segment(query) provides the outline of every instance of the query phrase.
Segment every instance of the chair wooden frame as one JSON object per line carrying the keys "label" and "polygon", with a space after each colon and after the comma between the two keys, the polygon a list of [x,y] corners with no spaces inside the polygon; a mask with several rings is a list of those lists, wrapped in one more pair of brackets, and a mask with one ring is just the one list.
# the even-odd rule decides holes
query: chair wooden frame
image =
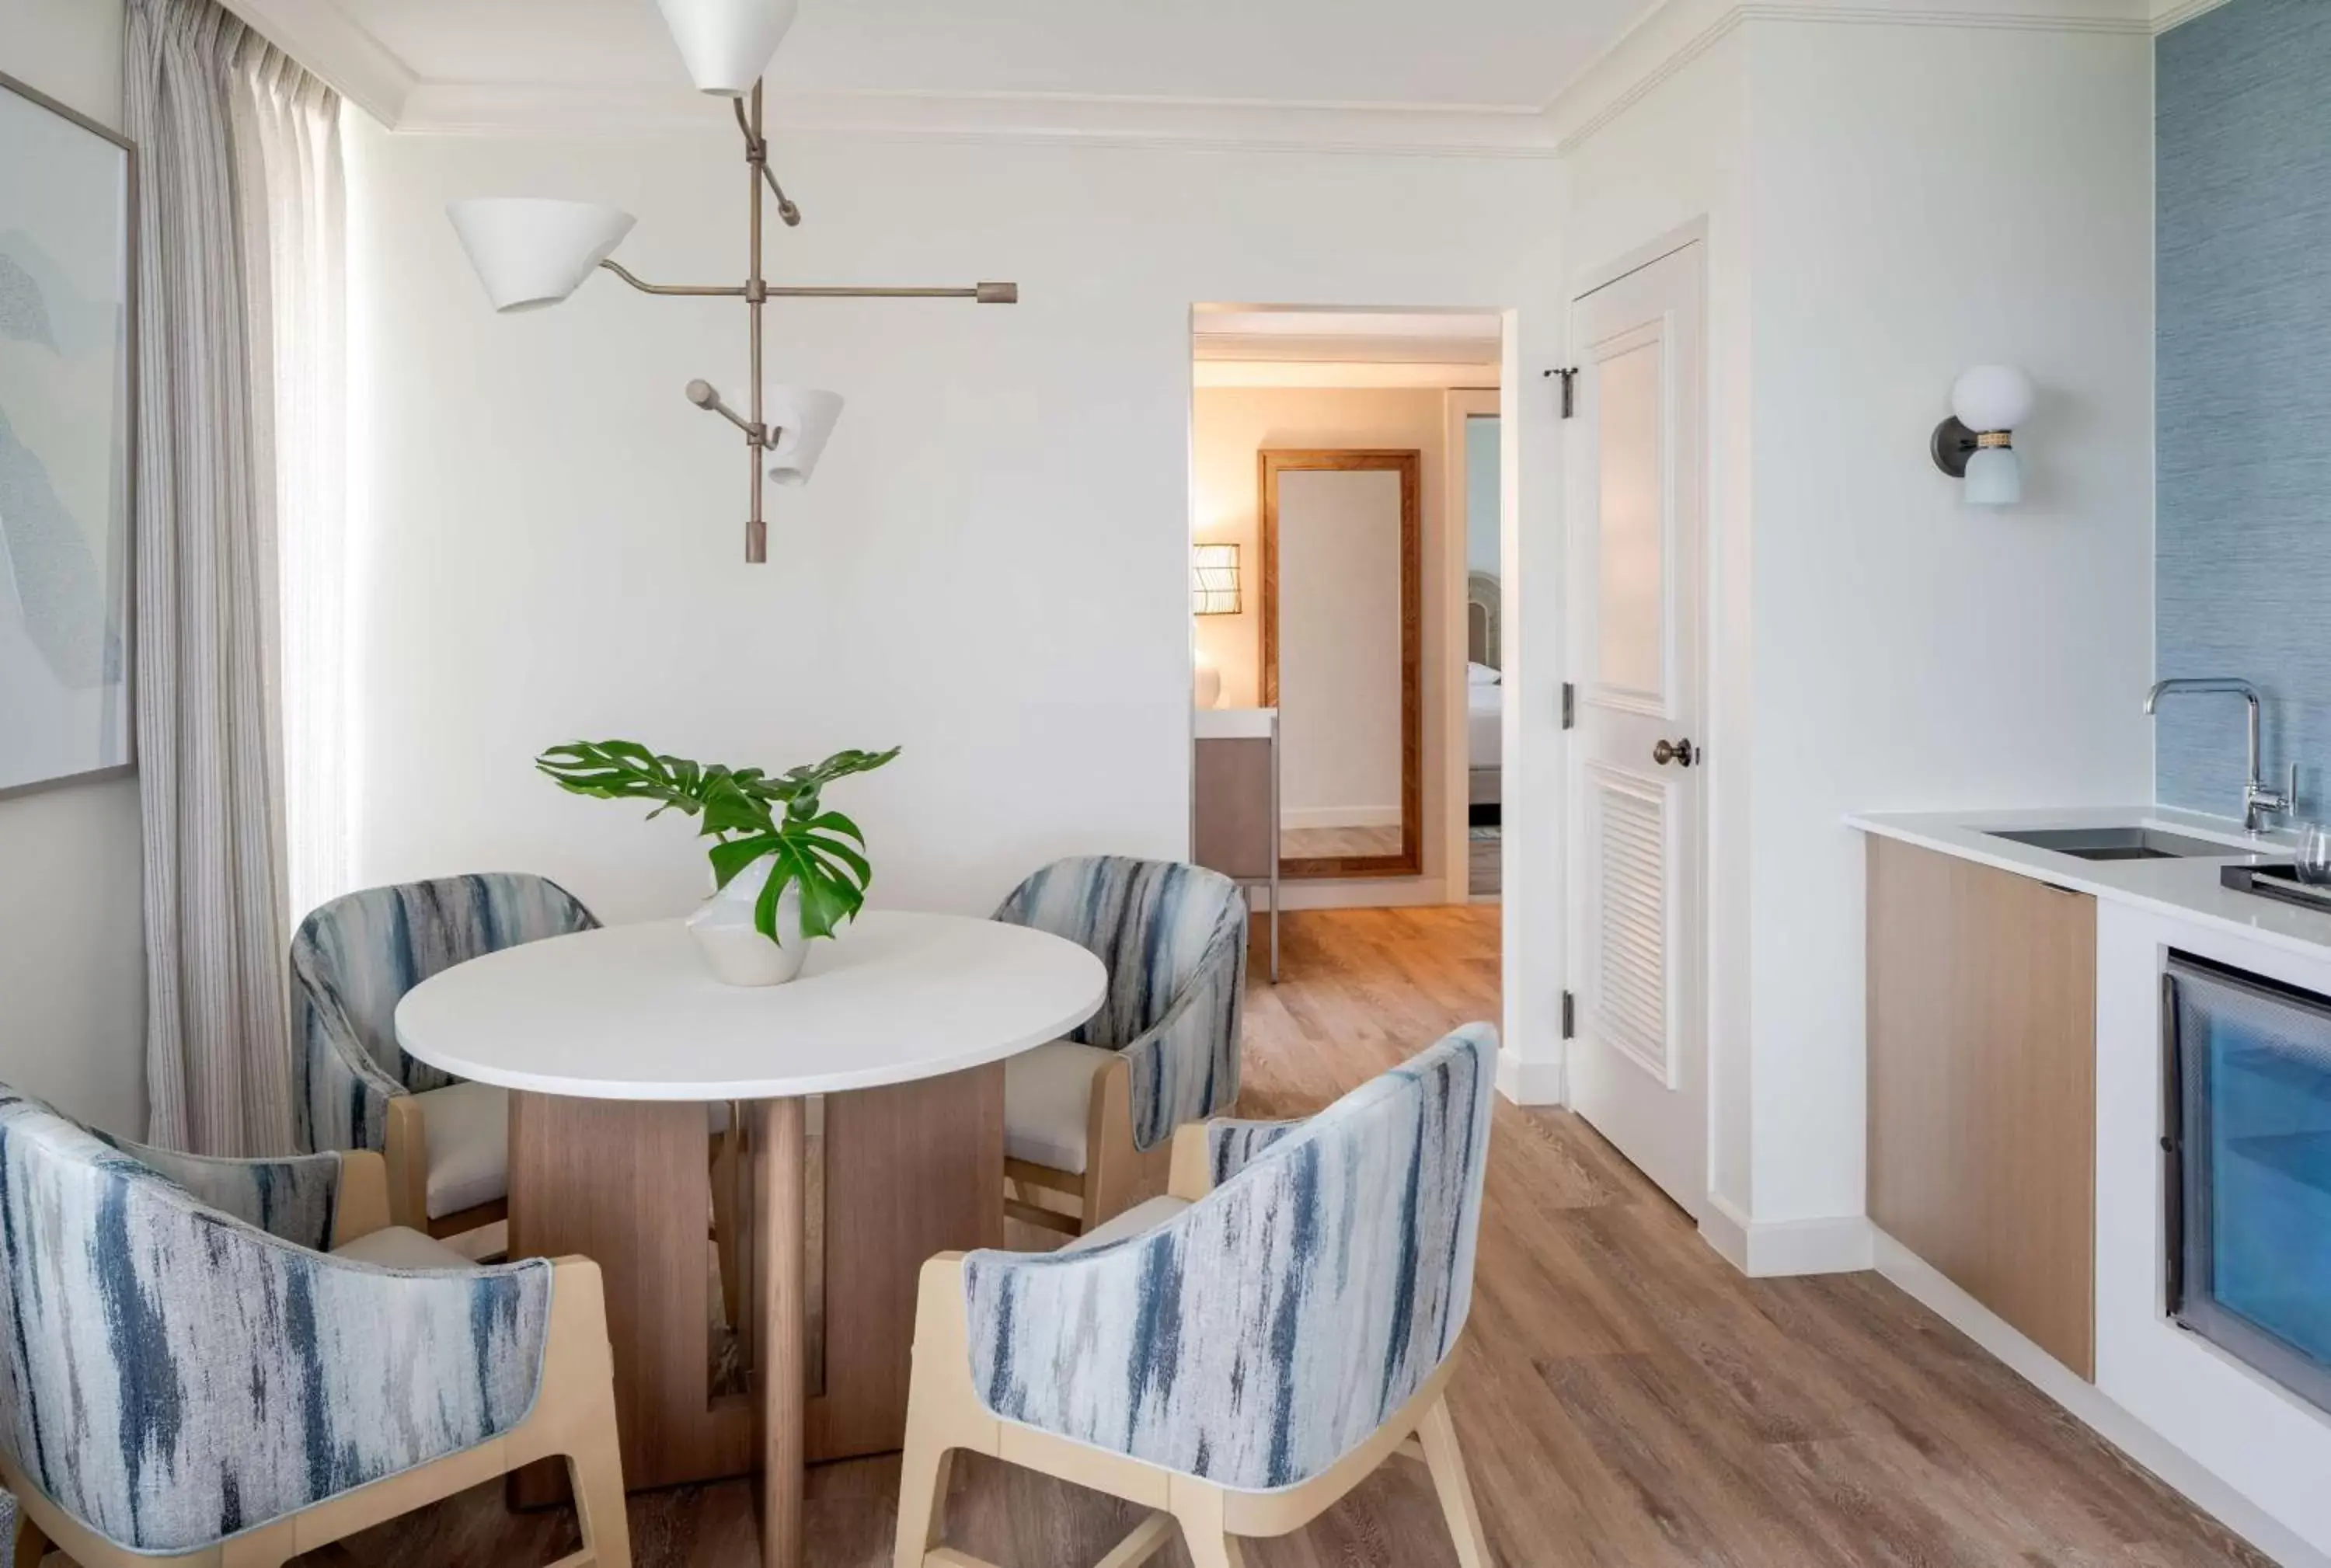
{"label": "chair wooden frame", "polygon": [[[550,1568],[630,1568],[631,1554],[613,1393],[613,1368],[600,1269],[586,1258],[564,1258],[555,1261],[550,1314],[536,1406],[522,1423],[500,1437],[338,1496],[195,1552],[172,1555],[132,1552],[97,1535],[35,1488],[10,1458],[0,1454],[0,1481],[16,1497],[19,1508],[12,1561],[20,1568],[35,1568],[52,1547],[63,1551],[81,1568],[279,1568],[292,1558],[544,1459],[565,1457],[574,1490],[583,1546]],[[370,1151],[346,1151],[332,1241],[340,1246],[388,1224],[391,1192],[385,1160]]]}
{"label": "chair wooden frame", "polygon": [[[1136,1147],[1133,1130],[1130,1063],[1121,1055],[1095,1069],[1089,1099],[1085,1169],[1080,1174],[1023,1160],[1006,1158],[1005,1176],[1019,1195],[1007,1194],[1004,1212],[1012,1219],[1073,1237],[1090,1231],[1162,1187],[1171,1159],[1170,1141],[1145,1153]],[[1043,1202],[1047,1195],[1075,1205],[1072,1211]]]}
{"label": "chair wooden frame", "polygon": [[425,1115],[413,1094],[394,1095],[387,1102],[382,1154],[386,1164],[391,1217],[395,1224],[423,1232],[438,1240],[454,1239],[508,1220],[507,1200],[496,1200],[433,1220],[427,1214],[428,1143]]}
{"label": "chair wooden frame", "polygon": [[[949,1253],[928,1261],[920,1278],[909,1421],[902,1465],[894,1568],[996,1568],[992,1563],[943,1544],[945,1506],[954,1451],[976,1452],[1126,1499],[1153,1510],[1094,1567],[1138,1568],[1164,1548],[1178,1523],[1194,1568],[1244,1568],[1240,1538],[1281,1536],[1304,1526],[1396,1455],[1423,1461],[1432,1474],[1461,1568],[1494,1568],[1444,1392],[1457,1362],[1454,1349],[1405,1404],[1360,1446],[1318,1477],[1289,1488],[1267,1493],[1234,1489],[1002,1420],[982,1405],[971,1381],[962,1253]],[[1172,1144],[1170,1193],[1192,1202],[1213,1188],[1205,1129],[1195,1124],[1180,1129]]]}

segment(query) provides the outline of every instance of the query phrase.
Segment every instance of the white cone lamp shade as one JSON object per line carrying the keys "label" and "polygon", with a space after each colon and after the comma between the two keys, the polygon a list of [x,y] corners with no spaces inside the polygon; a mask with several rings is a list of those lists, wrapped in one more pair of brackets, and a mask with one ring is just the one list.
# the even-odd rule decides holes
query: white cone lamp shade
{"label": "white cone lamp shade", "polygon": [[799,487],[808,483],[845,404],[841,394],[826,390],[784,385],[768,389],[767,422],[776,432],[767,477],[782,486]]}
{"label": "white cone lamp shade", "polygon": [[735,98],[744,96],[765,72],[794,19],[797,0],[658,0],[661,10],[694,83],[704,93]]}
{"label": "white cone lamp shade", "polygon": [[507,313],[539,309],[566,299],[618,245],[635,222],[631,214],[604,204],[538,198],[477,198],[450,204],[447,214],[497,312]]}

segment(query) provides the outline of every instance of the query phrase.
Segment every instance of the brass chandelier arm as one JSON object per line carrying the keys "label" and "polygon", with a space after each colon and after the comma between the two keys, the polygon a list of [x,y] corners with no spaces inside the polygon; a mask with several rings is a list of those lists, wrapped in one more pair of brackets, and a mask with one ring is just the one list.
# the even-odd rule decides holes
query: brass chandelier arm
{"label": "brass chandelier arm", "polygon": [[966,299],[985,304],[1017,304],[1017,284],[1007,282],[983,282],[971,287],[767,286],[766,291],[770,297],[822,298]]}
{"label": "brass chandelier arm", "polygon": [[634,289],[652,295],[671,296],[746,298],[748,294],[748,287],[738,285],[664,285],[647,282],[611,259],[603,259],[598,265],[613,272]]}
{"label": "brass chandelier arm", "polygon": [[[748,119],[744,101],[740,99],[731,100],[740,131],[746,139],[747,161],[756,168],[776,199],[779,216],[787,227],[798,227],[803,219],[801,210],[785,193],[767,162],[766,139],[756,131],[756,119]],[[760,84],[756,83],[755,96],[756,112],[759,105]]]}

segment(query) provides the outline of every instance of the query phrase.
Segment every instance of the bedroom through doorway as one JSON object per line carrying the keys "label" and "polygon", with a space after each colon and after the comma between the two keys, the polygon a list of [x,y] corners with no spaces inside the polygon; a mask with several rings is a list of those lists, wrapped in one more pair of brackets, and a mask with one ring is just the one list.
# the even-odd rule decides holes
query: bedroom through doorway
{"label": "bedroom through doorway", "polygon": [[1498,432],[1506,322],[1500,312],[1200,306],[1193,312],[1192,496],[1193,798],[1195,857],[1251,884],[1259,917],[1273,911],[1495,903],[1502,883],[1502,591],[1498,556],[1507,454]]}

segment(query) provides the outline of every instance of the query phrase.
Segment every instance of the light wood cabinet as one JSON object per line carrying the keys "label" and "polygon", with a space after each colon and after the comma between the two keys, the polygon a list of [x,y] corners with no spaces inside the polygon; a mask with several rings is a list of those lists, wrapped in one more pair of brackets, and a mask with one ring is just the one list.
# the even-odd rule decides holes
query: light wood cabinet
{"label": "light wood cabinet", "polygon": [[2094,1378],[2096,903],[2093,898],[1889,839],[1871,837],[1869,850],[1868,995],[1869,1057],[1869,1212],[1877,1225],[2083,1378]]}

